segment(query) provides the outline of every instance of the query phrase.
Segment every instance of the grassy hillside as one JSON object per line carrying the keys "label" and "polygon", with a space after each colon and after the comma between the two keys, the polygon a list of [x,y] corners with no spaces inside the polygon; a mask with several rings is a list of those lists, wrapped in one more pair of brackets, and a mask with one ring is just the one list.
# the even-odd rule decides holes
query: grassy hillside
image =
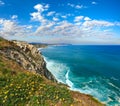
{"label": "grassy hillside", "polygon": [[53,104],[57,104],[60,100],[62,104],[69,104],[73,103],[73,100],[70,94],[70,91],[68,90],[64,87],[58,85],[51,82],[47,80],[43,77],[37,74],[26,71],[20,67],[15,63],[12,61],[10,61],[0,56],[0,104],[3,104],[7,106],[10,105],[18,104],[21,105],[29,104],[30,105],[35,105],[39,104],[46,105],[50,103],[51,105]]}
{"label": "grassy hillside", "polygon": [[[68,89],[65,85],[54,83],[39,74],[31,72],[22,68],[19,64],[14,61],[7,58],[0,54],[0,105],[5,106],[15,106],[13,105],[23,106],[27,105],[28,106],[104,106],[96,100],[91,97],[91,96],[83,94],[77,92],[73,92]],[[5,47],[7,46],[11,46],[11,43],[5,40],[0,38],[0,49]]]}

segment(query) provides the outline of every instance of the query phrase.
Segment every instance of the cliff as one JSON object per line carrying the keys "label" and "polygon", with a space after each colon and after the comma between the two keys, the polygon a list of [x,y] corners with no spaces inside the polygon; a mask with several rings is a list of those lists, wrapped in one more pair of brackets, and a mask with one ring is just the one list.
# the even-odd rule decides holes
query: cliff
{"label": "cliff", "polygon": [[0,54],[2,54],[6,57],[15,61],[16,62],[22,67],[27,70],[37,72],[35,73],[39,73],[39,74],[44,76],[48,79],[53,80],[51,81],[56,81],[53,75],[47,70],[45,61],[44,60],[37,48],[34,46],[25,42],[17,41],[9,41],[9,45],[7,45],[1,48],[0,50]]}
{"label": "cliff", "polygon": [[78,92],[70,91],[67,86],[60,84],[56,83],[56,81],[54,77],[46,68],[46,64],[42,56],[38,50],[37,49],[37,48],[32,45],[25,42],[15,41],[8,41],[2,38],[0,38],[0,105],[3,106],[17,106],[15,105],[24,106],[73,106],[104,106],[103,104],[99,102],[91,96],[89,95],[83,94]]}
{"label": "cliff", "polygon": [[48,46],[48,44],[36,43],[29,43],[35,46],[37,48],[44,48]]}

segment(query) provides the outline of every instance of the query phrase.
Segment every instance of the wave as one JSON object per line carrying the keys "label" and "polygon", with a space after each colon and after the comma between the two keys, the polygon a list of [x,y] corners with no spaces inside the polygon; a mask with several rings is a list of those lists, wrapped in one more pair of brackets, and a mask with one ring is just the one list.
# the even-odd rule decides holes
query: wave
{"label": "wave", "polygon": [[[66,84],[66,76],[65,78],[66,74],[67,73],[68,73],[69,68],[64,64],[57,61],[53,61],[48,59],[48,58],[44,56],[44,60],[45,60],[47,64],[46,65],[47,69],[54,75],[58,82],[60,82]],[[67,81],[68,83],[68,78]]]}
{"label": "wave", "polygon": [[120,80],[114,77],[111,77],[112,81],[113,80],[117,81]]}
{"label": "wave", "polygon": [[[96,76],[84,77],[86,76],[73,76],[73,74],[70,69],[67,65],[62,63],[58,61],[52,60],[46,57],[44,57],[44,59],[46,62],[47,63],[46,66],[48,69],[55,77],[58,81],[59,82],[66,84],[70,87],[70,89],[74,91],[78,91],[85,94],[89,94],[98,99],[102,102],[107,104],[109,106],[117,106],[114,104],[119,104],[120,100],[120,95],[119,88],[117,87],[108,79]],[[117,89],[117,91],[114,91],[114,89]]]}
{"label": "wave", "polygon": [[71,90],[78,91],[86,94],[90,94],[94,92],[95,95],[97,95],[99,94],[92,89],[87,87],[89,87],[86,83],[92,82],[92,81],[97,79],[95,78],[88,78],[88,79],[86,82],[85,79],[87,78],[81,77],[78,79],[76,79],[80,81],[79,82],[87,86],[84,87],[84,90],[76,87],[72,81],[71,80],[70,69],[67,65],[54,60],[55,61],[48,59],[48,58],[44,56],[44,60],[45,60],[47,64],[46,65],[47,69],[53,74],[58,81],[59,82],[66,84],[70,87]]}
{"label": "wave", "polygon": [[73,84],[74,85],[70,79],[69,80],[69,76],[70,70],[68,66],[64,64],[57,61],[53,61],[48,59],[49,58],[44,57],[44,59],[46,62],[47,63],[46,66],[49,71],[51,71],[51,72],[55,77],[58,81],[59,82],[66,84],[71,88],[73,88]]}
{"label": "wave", "polygon": [[66,80],[66,84],[71,88],[73,88],[74,83],[73,85],[72,81],[69,80],[69,72],[71,71],[68,70],[65,76]]}
{"label": "wave", "polygon": [[44,48],[38,48],[39,51],[43,49]]}
{"label": "wave", "polygon": [[119,88],[112,83],[110,81],[108,84],[116,89],[120,92],[120,88]]}

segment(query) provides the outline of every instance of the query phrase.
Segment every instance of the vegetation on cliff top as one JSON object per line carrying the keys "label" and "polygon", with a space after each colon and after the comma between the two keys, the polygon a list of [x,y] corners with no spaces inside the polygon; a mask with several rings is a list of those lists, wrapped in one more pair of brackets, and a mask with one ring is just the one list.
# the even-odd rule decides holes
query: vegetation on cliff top
{"label": "vegetation on cliff top", "polygon": [[[42,76],[41,76],[38,74],[29,72],[24,70],[18,66],[17,65],[17,64],[12,61],[10,61],[0,56],[0,104],[7,105],[5,106],[18,104],[21,105],[27,104],[32,105],[38,105],[36,104],[46,105],[50,103],[52,105],[58,103],[60,100],[62,104],[69,104],[73,103],[73,99],[70,94],[70,91],[64,87],[58,85],[48,81]],[[12,68],[13,66],[14,68],[14,69]]]}
{"label": "vegetation on cliff top", "polygon": [[[67,89],[67,87],[63,85],[55,83],[47,79],[43,76],[34,72],[30,72],[30,71],[24,69],[17,63],[16,62],[5,57],[1,54],[0,57],[0,104],[4,106],[9,106],[20,105],[41,106],[82,106],[104,106],[90,96],[89,95],[81,94],[77,92],[73,92]],[[10,43],[9,42],[5,40],[0,38],[0,48],[2,48],[10,45]]]}

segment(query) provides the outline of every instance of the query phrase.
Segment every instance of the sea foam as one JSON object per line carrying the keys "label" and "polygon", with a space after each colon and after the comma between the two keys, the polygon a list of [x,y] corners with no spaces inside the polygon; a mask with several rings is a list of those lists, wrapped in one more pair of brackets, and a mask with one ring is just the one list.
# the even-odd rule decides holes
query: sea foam
{"label": "sea foam", "polygon": [[68,70],[65,76],[66,80],[66,84],[69,85],[70,88],[73,88],[74,83],[73,85],[72,81],[69,80],[69,72],[71,71]]}
{"label": "sea foam", "polygon": [[[68,57],[68,53],[70,52],[71,54],[72,52],[68,51],[66,54],[66,50],[62,48],[62,54],[60,48],[56,50],[57,47],[53,48],[52,46],[52,48],[48,48],[48,51],[51,51],[49,52],[48,53],[46,49],[46,54],[44,58],[47,64],[47,67],[50,72],[55,76],[59,83],[60,82],[66,84],[70,87],[71,90],[78,91],[82,93],[89,94],[98,99],[98,100],[107,104],[107,106],[120,106],[117,104],[120,104],[120,92],[119,87],[113,82],[120,81],[115,77],[110,77],[112,78],[105,77],[95,73],[92,70],[92,74],[89,75],[90,69],[93,66],[90,67],[83,63],[85,59],[85,57],[81,64],[78,60],[82,58],[80,57],[81,58],[75,58],[76,55],[74,52],[75,56],[73,54],[73,57]],[[85,65],[89,69],[88,71],[86,67],[83,71],[83,69],[81,69],[82,65]],[[95,68],[95,72],[100,72],[103,71],[96,68]],[[80,66],[79,68],[75,68],[75,71],[72,65],[74,65],[74,67],[79,66]],[[65,62],[66,58],[67,57],[69,61]],[[56,51],[54,55],[53,51]],[[72,62],[70,65],[71,60],[72,58]],[[49,55],[47,57],[47,54],[51,54]],[[64,57],[62,61],[62,56]],[[75,72],[78,72],[76,75]],[[82,56],[83,59],[84,56]],[[82,53],[81,51],[80,53]],[[60,62],[59,60],[60,58]],[[76,59],[76,61],[74,60]],[[87,60],[86,61],[87,63]]]}
{"label": "sea foam", "polygon": [[[57,61],[53,61],[48,59],[49,58],[44,57],[44,59],[46,62],[47,63],[46,66],[49,71],[52,71],[50,72],[54,75],[58,82],[60,82],[66,84],[66,76],[65,78],[66,74],[67,73],[68,73],[69,68],[64,64]],[[68,79],[68,76],[67,77]],[[68,83],[68,80],[67,81]]]}

